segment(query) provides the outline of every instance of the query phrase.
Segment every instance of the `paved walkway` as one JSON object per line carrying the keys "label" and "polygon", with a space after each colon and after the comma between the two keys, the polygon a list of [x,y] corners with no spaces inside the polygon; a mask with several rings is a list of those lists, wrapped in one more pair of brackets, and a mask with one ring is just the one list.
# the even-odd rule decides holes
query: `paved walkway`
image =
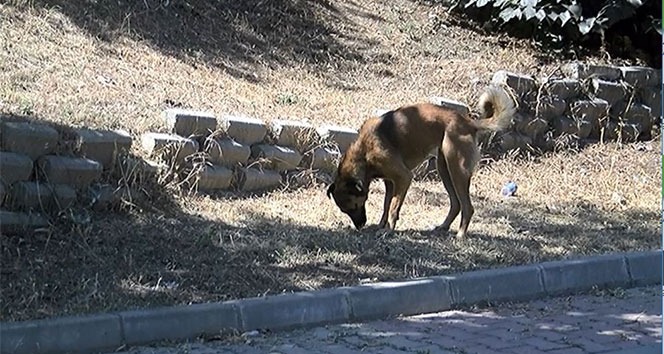
{"label": "paved walkway", "polygon": [[177,353],[204,354],[226,353],[235,354],[274,353],[292,354],[307,353],[343,354],[348,353],[497,353],[533,354],[584,353],[604,353],[620,351],[626,353],[661,353],[662,333],[662,287],[648,287],[534,301],[529,303],[502,305],[490,308],[452,311],[359,324],[346,324],[271,334],[249,333],[222,341],[214,341],[180,344],[172,346],[131,348],[122,353],[129,354]]}

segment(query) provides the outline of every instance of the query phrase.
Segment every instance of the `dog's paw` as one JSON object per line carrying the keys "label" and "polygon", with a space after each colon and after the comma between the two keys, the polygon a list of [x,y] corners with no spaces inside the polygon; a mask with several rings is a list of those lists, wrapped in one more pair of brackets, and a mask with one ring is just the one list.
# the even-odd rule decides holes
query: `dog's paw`
{"label": "dog's paw", "polygon": [[394,232],[393,230],[387,227],[382,227],[379,225],[372,225],[363,229],[365,233],[373,234],[377,236],[382,237],[393,234]]}
{"label": "dog's paw", "polygon": [[437,235],[437,236],[446,237],[451,236],[451,232],[449,228],[442,225],[438,225],[440,226],[437,226],[431,230],[431,233]]}

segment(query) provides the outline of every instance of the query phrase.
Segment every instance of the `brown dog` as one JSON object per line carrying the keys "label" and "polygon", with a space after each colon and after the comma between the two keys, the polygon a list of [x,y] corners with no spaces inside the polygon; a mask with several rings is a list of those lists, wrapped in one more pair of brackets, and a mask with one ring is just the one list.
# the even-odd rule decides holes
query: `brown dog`
{"label": "brown dog", "polygon": [[371,181],[377,178],[384,179],[386,192],[383,213],[378,227],[395,229],[401,208],[413,177],[412,170],[425,160],[432,150],[437,149],[437,169],[449,196],[450,208],[446,219],[438,228],[447,231],[457,215],[461,212],[461,224],[457,237],[464,237],[474,212],[469,193],[470,180],[479,157],[477,138],[479,132],[503,130],[509,126],[516,109],[512,100],[503,89],[491,85],[483,93],[479,101],[480,119],[475,120],[452,109],[430,104],[418,104],[401,108],[367,120],[361,126],[358,137],[341,159],[334,182],[327,190],[328,197],[332,196],[340,210],[349,215],[358,230],[366,224],[365,206]]}

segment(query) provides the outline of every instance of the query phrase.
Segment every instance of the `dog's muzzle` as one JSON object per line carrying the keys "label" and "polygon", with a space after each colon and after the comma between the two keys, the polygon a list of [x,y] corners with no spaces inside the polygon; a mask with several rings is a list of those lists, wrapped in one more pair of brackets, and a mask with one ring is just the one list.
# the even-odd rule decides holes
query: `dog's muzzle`
{"label": "dog's muzzle", "polygon": [[365,209],[360,209],[352,213],[348,213],[353,223],[357,230],[359,230],[365,225],[367,220],[366,216],[366,212]]}

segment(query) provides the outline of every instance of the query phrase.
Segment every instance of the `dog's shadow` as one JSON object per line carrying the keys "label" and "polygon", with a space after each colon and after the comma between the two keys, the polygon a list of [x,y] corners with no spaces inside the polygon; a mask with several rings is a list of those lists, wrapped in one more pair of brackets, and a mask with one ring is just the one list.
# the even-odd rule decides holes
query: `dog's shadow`
{"label": "dog's shadow", "polygon": [[361,235],[368,235],[383,238],[397,238],[400,236],[423,240],[433,238],[456,238],[456,231],[452,230],[445,230],[439,225],[427,228],[409,228],[401,229],[397,226],[397,230],[392,230],[385,227],[381,227],[377,224],[373,224],[365,227],[357,232]]}

